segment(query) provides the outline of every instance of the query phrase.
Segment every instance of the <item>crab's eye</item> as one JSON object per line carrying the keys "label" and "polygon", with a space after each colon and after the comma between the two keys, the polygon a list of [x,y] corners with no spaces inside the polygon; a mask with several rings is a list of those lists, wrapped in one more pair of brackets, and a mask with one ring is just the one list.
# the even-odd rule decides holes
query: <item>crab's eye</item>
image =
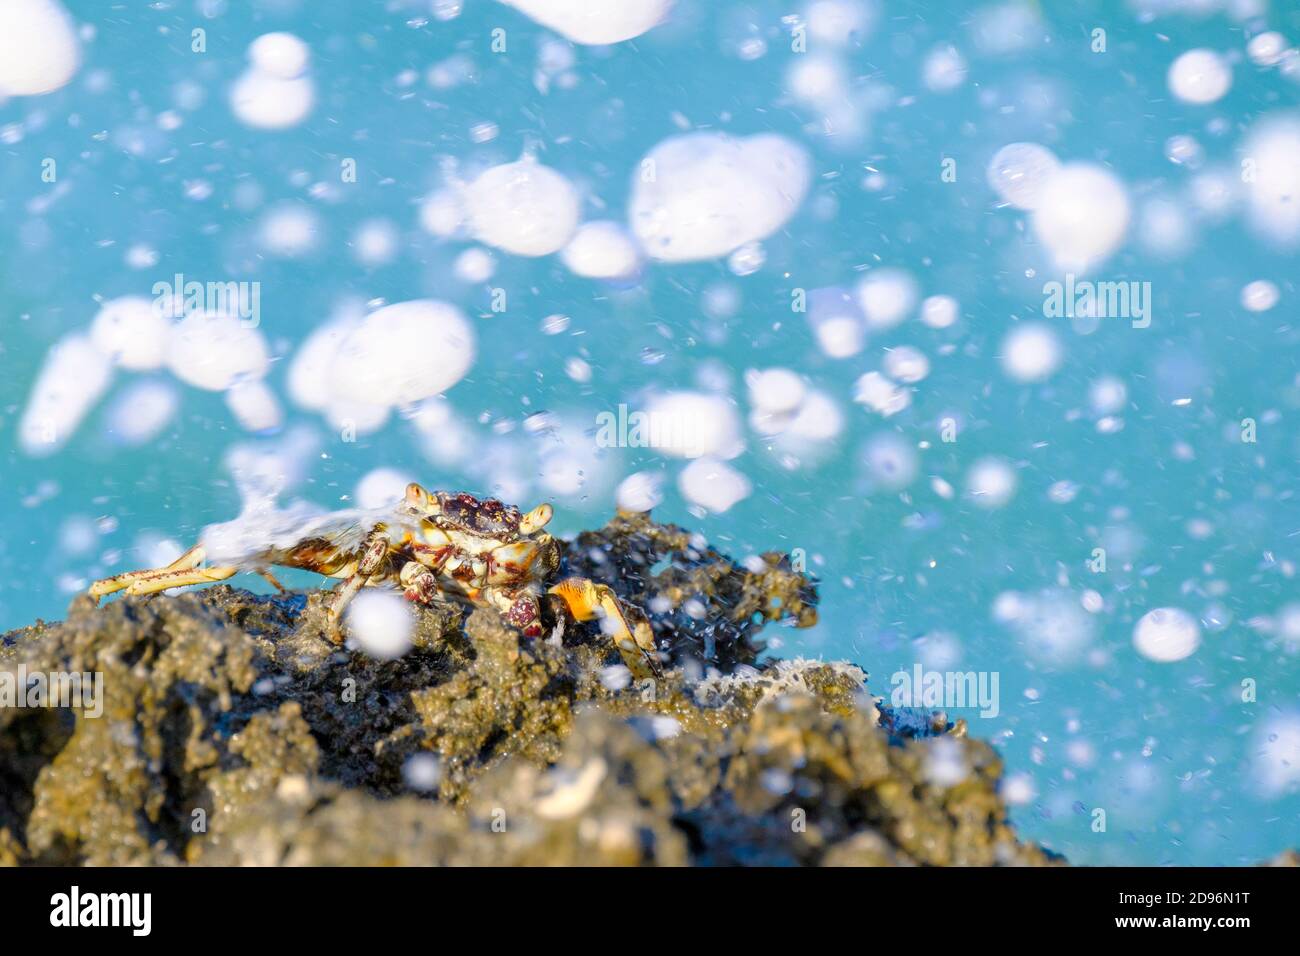
{"label": "crab's eye", "polygon": [[422,486],[417,483],[413,482],[406,487],[405,496],[405,502],[412,507],[425,507],[429,500],[429,495]]}
{"label": "crab's eye", "polygon": [[543,503],[524,516],[520,523],[520,532],[527,535],[545,526],[551,519],[553,512],[552,505]]}

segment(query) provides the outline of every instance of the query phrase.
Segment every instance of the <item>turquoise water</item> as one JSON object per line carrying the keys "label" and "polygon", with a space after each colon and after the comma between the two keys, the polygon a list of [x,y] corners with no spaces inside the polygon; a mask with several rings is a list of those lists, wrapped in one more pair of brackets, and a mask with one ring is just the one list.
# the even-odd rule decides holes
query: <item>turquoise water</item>
{"label": "turquoise water", "polygon": [[[1187,4],[1058,3],[1024,6],[890,3],[847,40],[806,33],[805,53],[792,50],[806,4],[678,2],[666,24],[612,47],[572,45],[498,2],[416,3],[66,3],[81,29],[82,65],[62,89],[0,102],[0,502],[0,627],[61,616],[72,593],[100,575],[149,563],[241,509],[229,455],[251,445],[293,462],[290,492],[328,508],[356,503],[358,481],[380,467],[438,486],[555,502],[560,533],[598,524],[613,508],[618,481],[638,471],[666,476],[658,517],[695,527],[739,559],[771,548],[801,556],[822,580],[822,622],[811,631],[780,630],[777,654],[852,659],[870,671],[874,693],[889,696],[891,673],[923,667],[998,675],[998,716],[953,710],[1005,754],[1017,827],[1080,864],[1248,864],[1300,842],[1300,501],[1300,372],[1290,172],[1242,184],[1261,125],[1298,107],[1297,70],[1253,63],[1246,42],[1265,30],[1300,39],[1300,13],[1290,4]],[[447,183],[450,159],[464,175],[529,154],[569,179],[583,198],[583,217],[624,221],[642,158],[665,139],[700,128],[740,136],[776,132],[808,151],[811,183],[793,215],[762,242],[761,268],[726,261],[648,262],[637,277],[611,283],[575,276],[555,254],[530,258],[498,250],[488,279],[454,265],[471,241],[434,235],[421,224],[424,199]],[[259,283],[260,332],[273,358],[265,380],[283,408],[283,423],[256,437],[240,426],[219,393],[182,384],[166,371],[121,371],[71,434],[34,454],[18,439],[25,407],[50,347],[89,326],[103,301],[150,292],[174,276]],[[288,373],[301,342],[342,311],[424,297],[459,306],[478,335],[477,358],[421,432],[410,408],[357,437],[293,400]],[[1040,143],[1063,161],[1099,164],[1121,183],[1132,213],[1113,249],[1087,268],[1088,279],[1150,283],[1150,326],[1046,316],[1043,283],[1065,276],[1048,233],[990,188],[986,172],[996,151],[1013,142]],[[750,494],[720,514],[693,507],[676,484],[685,461],[653,448],[597,447],[595,416],[676,389],[734,398],[745,450],[727,463],[749,481]],[[906,269],[922,297],[949,294],[961,304],[957,323],[934,329],[912,304],[903,323],[873,328],[856,355],[828,356],[796,302],[801,290],[846,289],[879,267]],[[314,108],[289,130],[255,130],[235,116],[227,98],[256,36],[289,30],[310,47]],[[753,428],[746,369],[790,368],[843,414],[837,434],[796,451]],[[887,416],[854,401],[856,382],[902,345],[926,355],[929,375],[905,387],[909,405]],[[1218,51],[1232,72],[1231,90],[1208,105],[1172,96],[1165,74],[1177,55],[1197,47]],[[1169,663],[1134,645],[1136,622],[1155,608],[1178,608],[1195,620],[1199,646]],[[267,213],[287,209],[310,216],[302,250],[286,257],[263,241]],[[841,86],[822,98],[798,95],[801,58],[819,58]],[[122,436],[163,394],[175,399],[174,415],[134,447]],[[1044,326],[1060,362],[1033,382],[1044,348],[1009,346],[1010,331]],[[365,261],[357,229],[381,219],[395,244]],[[1270,281],[1279,301],[1261,312],[1243,306],[1244,286]],[[965,67],[930,75],[923,64],[950,43]],[[1097,380],[1123,383],[1120,400],[1096,399]],[[998,477],[1015,475],[1014,494],[998,507]],[[991,456],[1000,463],[982,486],[972,468]],[[1300,166],[1286,139],[1269,157]]]}

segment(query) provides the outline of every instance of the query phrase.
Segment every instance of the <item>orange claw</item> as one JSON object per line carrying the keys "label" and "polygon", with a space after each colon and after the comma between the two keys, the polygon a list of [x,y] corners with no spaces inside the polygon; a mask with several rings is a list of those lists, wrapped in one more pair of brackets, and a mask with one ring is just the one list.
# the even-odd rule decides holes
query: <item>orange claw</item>
{"label": "orange claw", "polygon": [[623,659],[636,680],[661,676],[652,630],[647,624],[639,624],[635,629],[630,627],[622,606],[609,586],[597,584],[587,578],[568,578],[551,587],[548,592],[558,595],[565,603],[575,620],[584,622],[597,618],[601,619],[603,631],[611,636]]}

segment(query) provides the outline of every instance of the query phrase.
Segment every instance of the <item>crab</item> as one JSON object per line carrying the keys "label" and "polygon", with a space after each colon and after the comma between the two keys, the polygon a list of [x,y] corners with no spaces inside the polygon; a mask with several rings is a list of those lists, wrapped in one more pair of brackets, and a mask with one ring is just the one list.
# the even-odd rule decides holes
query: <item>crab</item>
{"label": "crab", "polygon": [[302,569],[341,579],[328,602],[326,635],[341,645],[344,610],[363,587],[384,587],[401,590],[410,601],[427,606],[452,601],[468,606],[495,608],[506,622],[531,638],[545,633],[540,600],[544,592],[558,596],[574,621],[599,621],[635,678],[659,677],[660,667],[652,630],[644,615],[619,601],[610,587],[578,576],[552,583],[560,567],[560,545],[544,530],[554,512],[548,503],[526,512],[493,498],[480,499],[468,493],[431,492],[412,482],[394,507],[370,511],[342,511],[309,517],[287,532],[267,532],[257,544],[236,549],[217,547],[216,564],[206,565],[214,548],[202,540],[166,567],[128,572],[94,582],[87,592],[95,602],[107,594],[147,595],[179,587],[223,581],[243,571],[259,574],[283,591],[268,569],[273,565]]}

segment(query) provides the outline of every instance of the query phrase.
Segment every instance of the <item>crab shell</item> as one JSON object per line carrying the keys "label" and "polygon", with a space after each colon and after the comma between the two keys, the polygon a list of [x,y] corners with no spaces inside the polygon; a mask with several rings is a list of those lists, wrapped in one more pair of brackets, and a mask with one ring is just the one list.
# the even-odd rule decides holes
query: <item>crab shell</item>
{"label": "crab shell", "polygon": [[560,566],[559,544],[542,529],[551,517],[550,505],[542,505],[526,514],[495,499],[480,499],[465,493],[428,492],[413,483],[408,489],[403,505],[419,522],[419,532],[408,545],[417,563],[433,571],[441,588],[462,596],[475,605],[498,607],[514,625],[531,629],[538,619],[537,594]]}

